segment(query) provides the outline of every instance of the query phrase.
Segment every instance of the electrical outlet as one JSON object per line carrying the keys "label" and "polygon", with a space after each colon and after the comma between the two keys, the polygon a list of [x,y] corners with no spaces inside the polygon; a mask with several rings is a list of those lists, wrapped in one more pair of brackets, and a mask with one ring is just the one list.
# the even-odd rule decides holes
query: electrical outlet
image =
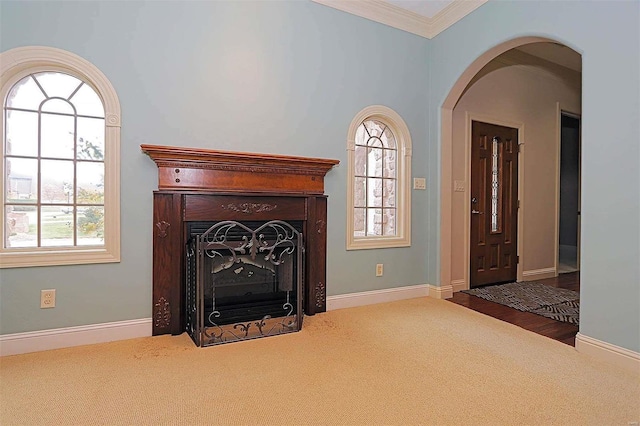
{"label": "electrical outlet", "polygon": [[377,264],[376,267],[376,276],[379,277],[383,276],[383,264]]}
{"label": "electrical outlet", "polygon": [[426,179],[424,178],[413,178],[413,189],[420,190],[425,190],[426,188]]}
{"label": "electrical outlet", "polygon": [[40,307],[43,308],[54,308],[55,306],[56,289],[49,289],[47,290],[41,290],[41,302]]}

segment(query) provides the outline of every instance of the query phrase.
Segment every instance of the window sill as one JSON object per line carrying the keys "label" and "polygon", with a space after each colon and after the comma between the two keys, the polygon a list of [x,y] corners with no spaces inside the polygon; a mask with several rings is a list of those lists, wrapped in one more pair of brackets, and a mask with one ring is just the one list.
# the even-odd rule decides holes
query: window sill
{"label": "window sill", "polygon": [[58,249],[48,250],[40,250],[36,252],[13,252],[5,251],[0,253],[0,269],[11,268],[66,265],[94,264],[103,263],[111,263],[120,262],[120,255],[119,250],[108,250],[105,248],[75,249],[62,250]]}
{"label": "window sill", "polygon": [[392,238],[356,238],[347,241],[346,250],[380,249],[389,248],[411,247],[411,239],[394,237]]}

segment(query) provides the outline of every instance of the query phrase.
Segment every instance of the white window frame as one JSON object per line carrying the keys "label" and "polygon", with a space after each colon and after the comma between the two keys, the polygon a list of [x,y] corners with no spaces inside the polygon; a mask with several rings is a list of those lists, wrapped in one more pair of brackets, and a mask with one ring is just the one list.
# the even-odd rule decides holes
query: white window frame
{"label": "white window frame", "polygon": [[0,128],[3,142],[0,165],[0,180],[2,208],[0,215],[0,268],[107,263],[120,261],[120,133],[121,121],[120,104],[115,90],[105,75],[96,67],[88,61],[75,54],[56,48],[37,46],[16,48],[0,53],[0,98],[3,108],[7,94],[16,83],[30,74],[49,71],[66,73],[78,78],[92,87],[103,101],[105,111],[104,206],[104,246],[99,248],[93,247],[38,247],[4,248],[5,234],[5,162],[4,155],[5,151],[4,112],[0,115]]}
{"label": "white window frame", "polygon": [[[411,245],[411,195],[410,186],[412,146],[410,132],[404,120],[392,109],[382,105],[373,105],[365,108],[356,114],[349,127],[347,138],[348,164],[346,250],[372,249],[400,247],[407,247]],[[379,121],[387,125],[395,136],[397,147],[397,157],[396,228],[397,232],[395,236],[354,236],[354,215],[355,147],[355,138],[358,127],[366,120],[374,120]]]}

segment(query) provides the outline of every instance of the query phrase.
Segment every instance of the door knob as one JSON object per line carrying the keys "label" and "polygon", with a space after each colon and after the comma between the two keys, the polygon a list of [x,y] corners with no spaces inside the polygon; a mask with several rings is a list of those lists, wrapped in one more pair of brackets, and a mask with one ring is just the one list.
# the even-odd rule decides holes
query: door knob
{"label": "door knob", "polygon": [[472,210],[471,213],[474,214],[483,214],[483,212],[475,210]]}

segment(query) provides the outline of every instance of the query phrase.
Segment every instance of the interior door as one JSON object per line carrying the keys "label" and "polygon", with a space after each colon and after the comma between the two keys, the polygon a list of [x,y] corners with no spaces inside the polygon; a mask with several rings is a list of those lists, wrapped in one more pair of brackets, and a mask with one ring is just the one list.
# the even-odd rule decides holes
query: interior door
{"label": "interior door", "polygon": [[517,281],[517,221],[518,199],[518,129],[511,128],[480,122],[472,121],[471,173],[471,197],[470,286],[475,287],[488,284]]}

